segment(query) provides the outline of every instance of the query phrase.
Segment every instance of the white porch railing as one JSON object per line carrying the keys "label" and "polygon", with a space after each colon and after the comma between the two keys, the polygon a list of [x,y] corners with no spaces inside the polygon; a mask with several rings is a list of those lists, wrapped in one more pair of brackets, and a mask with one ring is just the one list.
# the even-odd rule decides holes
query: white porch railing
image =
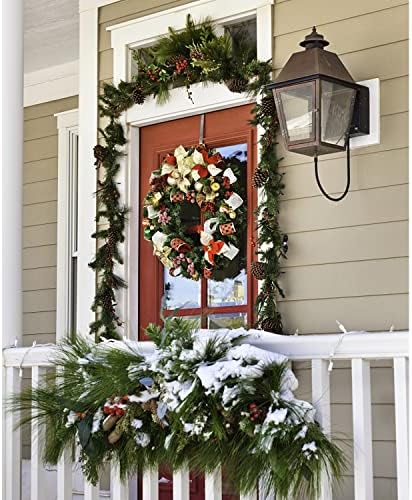
{"label": "white porch railing", "polygon": [[[265,336],[260,340],[247,341],[259,347],[285,354],[293,361],[310,361],[312,374],[312,399],[318,411],[317,417],[326,432],[331,429],[330,392],[330,373],[328,369],[332,353],[335,360],[347,360],[351,362],[352,386],[354,473],[354,500],[370,500],[374,499],[373,484],[370,360],[393,360],[396,438],[397,488],[397,500],[407,500],[409,496],[408,471],[408,386],[408,332],[387,333],[349,333],[342,338],[340,334],[283,337],[275,336]],[[52,491],[47,491],[45,478],[46,472],[41,462],[40,444],[37,439],[39,429],[37,422],[33,422],[31,430],[30,493],[22,496],[21,467],[21,431],[15,428],[20,416],[15,412],[6,414],[4,421],[4,447],[7,452],[7,458],[4,462],[3,481],[3,498],[10,500],[29,498],[33,500],[67,500],[78,497],[73,493],[72,470],[69,453],[64,454],[57,467],[57,487]],[[53,347],[37,346],[33,348],[11,348],[4,351],[5,388],[8,393],[19,392],[21,385],[21,369],[31,368],[33,387],[37,385],[43,372],[50,364]],[[110,499],[115,500],[137,499],[136,492],[129,491],[129,485],[120,482],[116,469],[112,468],[110,482]],[[189,471],[179,471],[173,475],[173,499],[189,500]],[[143,500],[158,500],[158,470],[144,472],[142,484]],[[222,483],[220,471],[205,477],[205,499],[222,499]],[[85,483],[82,497],[86,500],[95,500],[108,496],[106,492],[100,492],[98,487]],[[332,486],[325,478],[322,483],[322,492],[319,500],[332,500]],[[241,497],[241,500],[258,500],[258,493]],[[143,348],[150,350],[152,345],[146,342]]]}

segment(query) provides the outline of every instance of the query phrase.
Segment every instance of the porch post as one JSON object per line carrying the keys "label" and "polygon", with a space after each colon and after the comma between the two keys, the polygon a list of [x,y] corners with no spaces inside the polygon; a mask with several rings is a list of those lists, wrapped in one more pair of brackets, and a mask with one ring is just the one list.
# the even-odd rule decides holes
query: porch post
{"label": "porch post", "polygon": [[2,268],[2,339],[3,347],[14,344],[16,337],[21,346],[22,332],[22,228],[23,206],[22,194],[23,188],[23,79],[24,72],[23,63],[23,0],[4,1],[2,7],[2,37],[3,81],[2,104],[3,108],[2,129],[2,182],[2,249],[3,253]]}

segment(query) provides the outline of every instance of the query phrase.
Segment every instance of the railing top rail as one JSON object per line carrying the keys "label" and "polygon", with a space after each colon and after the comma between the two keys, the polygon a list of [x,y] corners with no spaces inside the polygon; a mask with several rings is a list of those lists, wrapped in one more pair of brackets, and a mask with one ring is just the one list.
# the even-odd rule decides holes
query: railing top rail
{"label": "railing top rail", "polygon": [[[324,334],[312,335],[284,336],[253,330],[252,335],[247,339],[248,343],[266,350],[283,354],[292,360],[326,359],[333,355],[333,359],[351,359],[355,358],[374,359],[388,359],[396,357],[408,357],[408,331],[386,332],[349,332],[342,337],[342,334]],[[8,367],[26,368],[34,366],[52,366],[53,359],[56,354],[56,347],[49,344],[25,348],[8,348],[3,351],[3,366]],[[150,352],[154,347],[152,342],[140,342],[139,347],[146,352]]]}

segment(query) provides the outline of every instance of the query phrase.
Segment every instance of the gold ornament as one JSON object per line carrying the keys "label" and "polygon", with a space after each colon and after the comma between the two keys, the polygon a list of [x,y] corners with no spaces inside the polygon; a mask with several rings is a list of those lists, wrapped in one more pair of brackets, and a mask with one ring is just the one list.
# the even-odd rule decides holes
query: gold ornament
{"label": "gold ornament", "polygon": [[212,191],[216,192],[219,191],[220,187],[220,184],[216,182],[213,182],[211,185],[211,187]]}
{"label": "gold ornament", "polygon": [[120,417],[116,415],[108,415],[103,422],[102,427],[103,431],[109,431],[116,423],[119,419]]}
{"label": "gold ornament", "polygon": [[123,428],[122,430],[118,424],[115,429],[109,434],[108,438],[108,442],[111,444],[115,444],[121,437],[123,433]]}

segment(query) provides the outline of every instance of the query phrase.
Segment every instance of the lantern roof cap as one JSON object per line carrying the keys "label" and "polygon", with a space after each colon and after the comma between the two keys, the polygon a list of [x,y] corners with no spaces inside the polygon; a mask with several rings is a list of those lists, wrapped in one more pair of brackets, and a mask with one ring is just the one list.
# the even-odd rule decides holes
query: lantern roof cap
{"label": "lantern roof cap", "polygon": [[316,31],[314,26],[312,31],[300,44],[306,50],[293,53],[274,82],[274,86],[278,86],[281,83],[298,80],[300,81],[314,77],[327,77],[354,84],[354,80],[336,53],[331,52],[323,49],[330,43],[324,37]]}
{"label": "lantern roof cap", "polygon": [[314,48],[316,47],[321,48],[325,47],[329,45],[329,41],[325,40],[323,35],[317,32],[316,27],[317,26],[313,26],[312,31],[311,33],[305,36],[305,38],[299,45],[305,48],[306,49]]}

